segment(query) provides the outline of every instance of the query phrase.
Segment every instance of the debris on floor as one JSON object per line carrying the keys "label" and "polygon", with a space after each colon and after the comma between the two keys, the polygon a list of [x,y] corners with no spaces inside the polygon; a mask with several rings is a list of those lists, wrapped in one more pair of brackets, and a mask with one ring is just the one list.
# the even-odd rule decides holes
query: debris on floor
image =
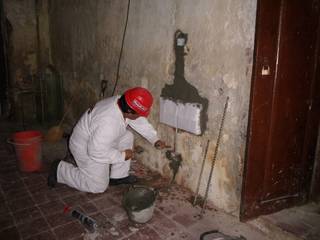
{"label": "debris on floor", "polygon": [[[237,218],[216,209],[209,204],[206,213],[200,218],[201,207],[193,206],[190,200],[193,194],[188,190],[174,183],[168,188],[171,179],[166,179],[148,169],[137,160],[132,163],[132,171],[139,177],[141,185],[156,189],[160,189],[154,204],[154,211],[150,220],[142,224],[131,221],[123,206],[123,196],[128,190],[129,186],[109,186],[105,193],[95,194],[80,192],[61,184],[51,190],[47,186],[47,171],[31,173],[23,173],[19,169],[14,151],[9,151],[6,145],[1,141],[0,152],[0,239],[67,239],[77,239],[98,240],[102,239],[121,240],[144,240],[148,239],[157,240],[171,240],[180,239],[191,240],[200,239],[201,233],[216,229],[227,235],[238,237],[243,236],[248,240],[270,240],[265,234],[248,224],[239,222]],[[95,232],[91,232],[77,219],[66,216],[62,211],[66,205],[70,206],[94,220],[98,226]],[[55,149],[51,152],[48,145],[43,153],[44,163],[50,162],[53,154],[57,157],[60,151],[60,157],[65,157],[66,153],[65,144],[58,143],[51,146]],[[8,132],[1,132],[0,137],[2,141],[12,132],[9,127],[1,129],[8,129]]]}

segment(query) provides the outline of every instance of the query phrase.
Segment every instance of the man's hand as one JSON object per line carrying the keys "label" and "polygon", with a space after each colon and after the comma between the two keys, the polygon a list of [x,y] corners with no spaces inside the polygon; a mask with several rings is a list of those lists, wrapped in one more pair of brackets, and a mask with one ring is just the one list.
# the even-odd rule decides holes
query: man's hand
{"label": "man's hand", "polygon": [[164,141],[160,140],[156,141],[154,145],[156,149],[157,148],[159,150],[166,148],[171,148],[171,146],[167,145]]}
{"label": "man's hand", "polygon": [[125,160],[128,160],[133,158],[134,157],[134,153],[132,149],[127,149],[123,152],[125,152]]}

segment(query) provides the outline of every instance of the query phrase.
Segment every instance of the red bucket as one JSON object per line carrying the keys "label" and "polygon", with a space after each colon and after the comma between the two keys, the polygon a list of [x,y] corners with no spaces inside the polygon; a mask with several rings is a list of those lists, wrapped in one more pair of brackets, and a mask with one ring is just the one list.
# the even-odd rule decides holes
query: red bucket
{"label": "red bucket", "polygon": [[20,170],[24,172],[31,172],[38,171],[42,169],[42,133],[38,131],[24,131],[22,132],[17,132],[12,135],[12,141],[10,141],[15,147],[15,149],[19,165]]}

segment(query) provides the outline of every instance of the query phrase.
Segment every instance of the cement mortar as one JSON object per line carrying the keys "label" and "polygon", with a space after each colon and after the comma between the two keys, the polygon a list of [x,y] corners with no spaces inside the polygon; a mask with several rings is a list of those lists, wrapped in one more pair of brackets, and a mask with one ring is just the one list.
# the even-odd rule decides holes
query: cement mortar
{"label": "cement mortar", "polygon": [[[175,34],[174,43],[175,57],[176,55],[175,63],[174,82],[170,85],[166,84],[164,88],[162,89],[161,96],[177,102],[190,103],[198,103],[202,106],[201,117],[200,115],[201,123],[201,130],[202,134],[205,131],[208,118],[207,113],[208,104],[208,100],[200,96],[197,89],[189,83],[186,80],[184,76],[185,61],[184,59],[187,54],[185,51],[187,44],[187,34],[177,30]],[[177,40],[180,36],[182,40],[185,39],[183,46],[178,46]]]}
{"label": "cement mortar", "polygon": [[145,223],[151,219],[153,214],[154,208],[155,206],[156,194],[153,190],[149,189],[146,187],[134,187],[130,189],[129,190],[124,196],[123,204],[128,214],[130,219],[138,223]]}

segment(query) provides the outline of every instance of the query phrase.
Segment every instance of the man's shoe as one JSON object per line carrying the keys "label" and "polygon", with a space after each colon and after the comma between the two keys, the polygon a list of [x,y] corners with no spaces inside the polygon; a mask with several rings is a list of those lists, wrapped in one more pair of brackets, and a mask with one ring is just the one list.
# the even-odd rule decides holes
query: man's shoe
{"label": "man's shoe", "polygon": [[129,176],[122,178],[117,179],[111,178],[110,177],[109,185],[113,186],[123,184],[133,184],[137,182],[137,177],[133,175],[129,175]]}
{"label": "man's shoe", "polygon": [[56,186],[57,182],[57,170],[58,166],[61,161],[60,159],[55,159],[57,160],[54,160],[51,164],[48,177],[47,180],[47,185],[52,188]]}

